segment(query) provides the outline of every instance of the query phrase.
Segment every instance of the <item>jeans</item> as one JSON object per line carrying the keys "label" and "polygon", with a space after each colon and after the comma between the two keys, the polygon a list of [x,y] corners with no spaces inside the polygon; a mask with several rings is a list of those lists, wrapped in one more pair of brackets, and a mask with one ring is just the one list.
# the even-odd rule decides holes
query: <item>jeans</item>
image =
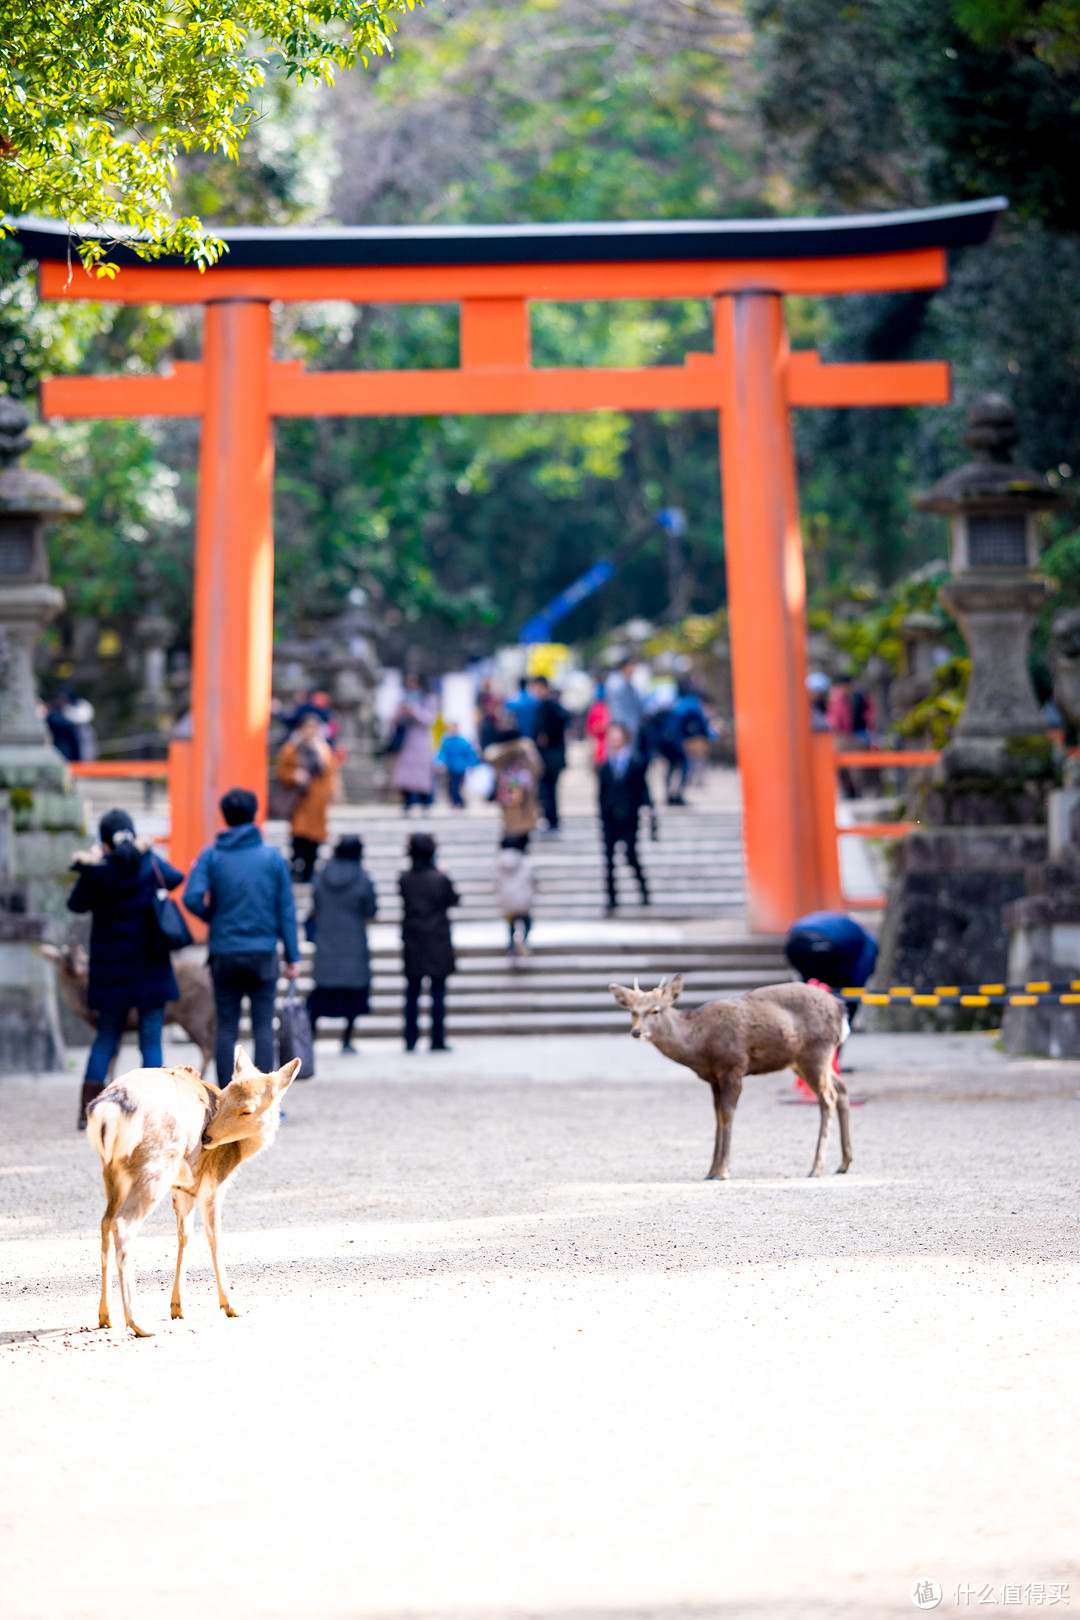
{"label": "jeans", "polygon": [[217,1034],[215,1052],[217,1082],[220,1087],[228,1086],[233,1074],[234,1048],[238,1039],[241,1005],[245,995],[250,1002],[255,1051],[254,1063],[261,1072],[268,1073],[274,1069],[275,1047],[273,1024],[278,973],[278,958],[276,953],[214,955],[210,960],[217,1012]]}
{"label": "jeans", "polygon": [[300,883],[309,883],[312,879],[320,845],[318,841],[293,834],[292,839],[292,872],[294,881]]}
{"label": "jeans", "polygon": [[643,903],[648,903],[648,893],[646,879],[638,858],[636,845],[638,830],[638,820],[636,815],[633,820],[617,820],[605,819],[602,824],[605,848],[609,907],[614,908],[617,902],[614,865],[616,847],[621,842],[624,846],[627,863],[635,873],[639,884]]}
{"label": "jeans", "polygon": [[[100,1086],[106,1082],[110,1065],[118,1050],[125,1030],[130,1008],[100,1010],[94,1040],[89,1053],[84,1079]],[[157,1068],[162,1066],[162,1037],[164,1018],[164,1006],[138,1010],[138,1034],[143,1068]]]}
{"label": "jeans", "polygon": [[462,790],[464,779],[464,772],[448,771],[447,776],[447,783],[449,802],[454,808],[464,808],[465,806]]}
{"label": "jeans", "polygon": [[[446,977],[429,977],[431,1000],[431,1020],[430,1045],[432,1050],[439,1050],[445,1047],[445,1001]],[[419,1002],[423,981],[421,977],[409,977],[407,981],[404,1024],[404,1037],[407,1050],[413,1050],[417,1043],[419,1032]]]}

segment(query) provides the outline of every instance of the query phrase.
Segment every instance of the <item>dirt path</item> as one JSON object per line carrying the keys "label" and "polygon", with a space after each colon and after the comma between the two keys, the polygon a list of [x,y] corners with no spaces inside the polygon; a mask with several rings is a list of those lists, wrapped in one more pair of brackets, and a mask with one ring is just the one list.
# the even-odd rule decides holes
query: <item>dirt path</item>
{"label": "dirt path", "polygon": [[789,1103],[779,1076],[749,1082],[736,1120],[732,1183],[701,1183],[710,1152],[710,1100],[703,1086],[627,1040],[466,1042],[443,1060],[373,1050],[293,1093],[277,1147],[239,1177],[226,1205],[226,1247],[244,1317],[227,1322],[216,1309],[204,1239],[194,1243],[185,1322],[168,1323],[172,1213],[160,1208],[139,1241],[140,1279],[152,1341],[94,1331],[100,1183],[93,1155],[71,1129],[73,1081],[0,1082],[0,1612],[6,1620],[463,1620],[690,1620],[907,1615],[917,1576],[942,1584],[942,1613],[973,1607],[989,1583],[1067,1583],[1080,1606],[1078,1535],[1080,1067],[1006,1064],[983,1037],[854,1040],[856,1165],[850,1177],[807,1182],[817,1113]]}

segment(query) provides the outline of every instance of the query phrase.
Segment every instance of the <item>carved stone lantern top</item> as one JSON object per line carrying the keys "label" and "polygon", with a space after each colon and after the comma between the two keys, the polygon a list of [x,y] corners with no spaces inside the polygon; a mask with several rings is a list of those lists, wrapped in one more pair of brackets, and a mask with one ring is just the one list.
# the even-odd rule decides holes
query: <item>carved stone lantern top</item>
{"label": "carved stone lantern top", "polygon": [[63,788],[66,778],[62,759],[47,741],[47,730],[38,711],[33,656],[42,628],[63,606],[63,594],[50,584],[45,522],[83,511],[83,503],[68,494],[54,478],[19,466],[19,458],[29,447],[29,417],[24,405],[6,395],[0,395],[0,787]]}
{"label": "carved stone lantern top", "polygon": [[81,513],[85,503],[69,494],[52,476],[20,466],[19,459],[31,444],[27,430],[30,418],[25,406],[7,395],[0,395],[0,582],[6,585],[46,583],[50,577],[44,537],[44,522]]}
{"label": "carved stone lantern top", "polygon": [[1011,461],[1011,453],[1018,440],[1013,407],[1001,394],[989,394],[975,401],[968,410],[965,442],[974,453],[974,460],[944,475],[930,490],[915,498],[916,509],[951,516],[951,565],[954,574],[991,569],[1029,570],[1038,563],[1037,513],[1055,508],[1065,496],[1053,488],[1042,474]]}

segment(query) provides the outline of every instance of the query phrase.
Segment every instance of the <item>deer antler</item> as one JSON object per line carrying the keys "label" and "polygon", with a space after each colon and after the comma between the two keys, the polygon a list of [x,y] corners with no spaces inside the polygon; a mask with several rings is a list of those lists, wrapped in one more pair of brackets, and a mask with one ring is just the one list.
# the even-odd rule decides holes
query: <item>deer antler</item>
{"label": "deer antler", "polygon": [[635,993],[639,993],[639,985],[637,976],[635,974],[634,983],[634,989]]}

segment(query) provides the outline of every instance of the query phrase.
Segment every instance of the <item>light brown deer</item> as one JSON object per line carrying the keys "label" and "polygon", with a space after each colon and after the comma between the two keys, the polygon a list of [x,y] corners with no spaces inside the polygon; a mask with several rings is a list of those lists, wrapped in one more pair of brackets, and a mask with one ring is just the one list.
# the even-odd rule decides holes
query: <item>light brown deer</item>
{"label": "light brown deer", "polygon": [[[216,1009],[211,978],[208,967],[196,962],[176,957],[173,967],[180,993],[179,999],[165,1004],[165,1022],[179,1025],[201,1052],[203,1074],[213,1054],[216,1035]],[[62,947],[46,944],[40,946],[41,954],[55,965],[59,991],[64,1002],[93,1029],[97,1027],[97,1011],[88,1007],[89,958],[82,945],[74,943]],[[127,1029],[133,1031],[137,1029],[137,1015],[133,1011],[128,1018]]]}
{"label": "light brown deer", "polygon": [[632,1013],[631,1035],[647,1040],[669,1058],[689,1068],[712,1087],[718,1126],[713,1159],[707,1179],[727,1179],[733,1117],[746,1075],[771,1073],[790,1067],[810,1086],[818,1099],[821,1126],[810,1176],[821,1175],[834,1109],[839,1113],[842,1159],[837,1174],[846,1172],[852,1161],[848,1091],[845,1082],[834,1070],[833,1059],[848,1030],[843,1004],[828,993],[807,984],[789,983],[766,987],[685,1012],[673,1006],[683,987],[681,975],[650,990],[609,986],[617,1002]]}
{"label": "light brown deer", "polygon": [[170,1316],[182,1319],[181,1295],[186,1249],[193,1229],[195,1202],[199,1202],[215,1272],[219,1304],[229,1318],[238,1314],[230,1302],[226,1272],[218,1252],[220,1208],[227,1180],[241,1164],[272,1144],[279,1122],[279,1100],[301,1065],[297,1058],[271,1074],[260,1073],[237,1044],[232,1082],[222,1091],[186,1067],[135,1070],[111,1082],[88,1106],[88,1136],[101,1156],[107,1203],[101,1226],[101,1291],[98,1326],[111,1327],[108,1297],[108,1265],[110,1238],[115,1249],[125,1323],[138,1338],[152,1336],[136,1322],[136,1284],[132,1245],[144,1221],[171,1187],[178,1232],[178,1251]]}

